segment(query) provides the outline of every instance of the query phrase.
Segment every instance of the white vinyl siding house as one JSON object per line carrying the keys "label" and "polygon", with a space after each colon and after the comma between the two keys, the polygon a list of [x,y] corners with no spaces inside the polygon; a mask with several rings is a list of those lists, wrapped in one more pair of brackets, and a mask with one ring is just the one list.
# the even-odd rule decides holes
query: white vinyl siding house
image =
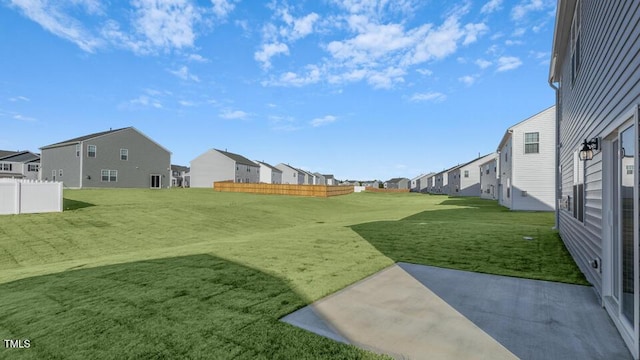
{"label": "white vinyl siding house", "polygon": [[[639,201],[640,195],[638,169],[638,109],[640,102],[640,1],[577,1],[558,1],[549,81],[556,89],[558,114],[557,165],[559,179],[557,220],[560,236],[578,265],[600,296],[602,304],[616,326],[634,358],[640,358],[640,314],[639,223]],[[581,160],[578,155],[585,142],[592,143],[593,155],[592,160]]]}
{"label": "white vinyl siding house", "polygon": [[498,196],[497,192],[498,186],[498,168],[497,170],[498,159],[497,154],[493,154],[495,155],[479,165],[480,175],[480,180],[481,198],[485,199],[496,200]]}
{"label": "white vinyl siding house", "polygon": [[500,204],[514,210],[554,211],[555,207],[555,168],[554,164],[555,152],[555,105],[507,129],[498,147],[499,161],[499,198]]}
{"label": "white vinyl siding house", "polygon": [[190,162],[190,187],[210,188],[214,186],[213,183],[219,181],[231,181],[239,183],[258,183],[260,166],[252,161],[241,155],[216,149],[211,149],[197,157]]}
{"label": "white vinyl siding house", "polygon": [[278,168],[274,167],[267,163],[259,161],[255,161],[260,165],[260,172],[259,181],[260,183],[275,184],[282,184],[282,176],[283,172]]}

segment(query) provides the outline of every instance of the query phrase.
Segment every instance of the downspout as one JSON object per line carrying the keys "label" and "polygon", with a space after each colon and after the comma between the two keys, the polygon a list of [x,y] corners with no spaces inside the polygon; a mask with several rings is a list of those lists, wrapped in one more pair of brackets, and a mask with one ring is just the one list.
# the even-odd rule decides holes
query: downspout
{"label": "downspout", "polygon": [[[559,200],[562,196],[560,188],[561,181],[560,166],[560,119],[561,114],[560,109],[560,93],[559,89],[553,82],[553,77],[550,77],[548,81],[549,86],[554,89],[556,97],[555,112],[556,112],[555,123],[555,130],[556,134],[555,143],[555,213],[555,222],[554,229],[559,230],[559,214],[560,210],[559,207],[560,203]],[[555,59],[552,60],[555,62]]]}
{"label": "downspout", "polygon": [[79,173],[80,177],[79,182],[79,188],[82,189],[83,187],[83,162],[84,152],[83,145],[83,141],[80,141],[79,146],[80,144],[80,156]]}

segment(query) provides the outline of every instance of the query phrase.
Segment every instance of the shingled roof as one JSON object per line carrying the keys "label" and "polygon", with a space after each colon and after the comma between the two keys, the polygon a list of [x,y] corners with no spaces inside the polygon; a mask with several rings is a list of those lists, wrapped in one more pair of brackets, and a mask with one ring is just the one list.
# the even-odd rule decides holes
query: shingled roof
{"label": "shingled roof", "polygon": [[41,147],[40,149],[55,147],[63,145],[72,144],[91,139],[108,134],[120,131],[131,128],[130,126],[126,128],[122,128],[113,130],[104,131],[78,137],[52,144]]}
{"label": "shingled roof", "polygon": [[235,161],[237,164],[241,164],[250,166],[254,166],[259,167],[259,165],[241,155],[217,149],[213,149],[221,153]]}

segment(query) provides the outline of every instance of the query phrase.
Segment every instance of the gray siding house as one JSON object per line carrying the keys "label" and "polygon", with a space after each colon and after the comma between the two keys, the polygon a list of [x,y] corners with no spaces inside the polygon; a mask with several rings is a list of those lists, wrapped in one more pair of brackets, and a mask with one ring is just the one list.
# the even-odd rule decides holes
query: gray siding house
{"label": "gray siding house", "polygon": [[557,118],[557,139],[556,166],[558,179],[556,220],[561,237],[578,265],[600,296],[603,305],[616,326],[634,358],[639,359],[640,302],[639,235],[640,194],[638,168],[639,149],[640,61],[640,1],[558,1],[549,82],[556,90]]}
{"label": "gray siding house", "polygon": [[28,151],[18,151],[14,152],[12,151],[0,150],[0,178],[14,178],[36,180],[40,179],[39,178],[40,155]]}
{"label": "gray siding house", "polygon": [[323,176],[325,180],[325,184],[331,186],[338,185],[338,183],[333,174],[325,174],[321,176]]}
{"label": "gray siding house", "polygon": [[71,139],[45,146],[41,148],[41,180],[62,181],[65,187],[74,188],[166,188],[170,186],[170,159],[171,153],[166,149],[133,127],[124,128],[95,133]]}
{"label": "gray siding house", "polygon": [[282,184],[302,184],[304,181],[304,176],[299,176],[299,170],[287,164],[281,163],[275,166],[276,168],[282,171]]}
{"label": "gray siding house", "polygon": [[260,183],[275,184],[282,184],[282,172],[279,168],[274,167],[267,163],[259,161],[254,161],[260,165],[260,169],[259,174],[260,172],[259,181]]}
{"label": "gray siding house", "polygon": [[498,162],[497,153],[495,155],[479,165],[480,176],[480,180],[481,198],[486,199],[493,200],[497,200],[498,178],[498,171],[497,166]]}
{"label": "gray siding house", "polygon": [[317,173],[313,173],[314,177],[315,177],[315,181],[314,185],[327,185],[326,176],[319,173],[315,172]]}
{"label": "gray siding house", "polygon": [[556,109],[554,105],[537,114],[508,128],[503,137],[497,149],[499,156],[499,187],[498,196],[500,204],[513,210],[524,210],[551,211],[555,210],[555,168],[554,164],[555,152],[555,141],[556,133],[555,129]]}
{"label": "gray siding house", "polygon": [[315,184],[315,175],[309,172],[302,169],[297,169],[298,171],[299,181],[302,177],[303,180],[300,184],[313,185]]}
{"label": "gray siding house", "polygon": [[410,180],[407,178],[392,178],[384,183],[384,188],[387,189],[409,189],[410,184]]}
{"label": "gray siding house", "polygon": [[453,169],[448,173],[450,186],[450,195],[455,196],[481,196],[481,186],[480,182],[481,180],[480,165],[490,159],[496,159],[497,153],[491,153],[468,162]]}
{"label": "gray siding house", "polygon": [[443,170],[442,172],[437,173],[434,175],[432,191],[429,193],[436,194],[446,194],[447,184],[448,181],[447,170]]}
{"label": "gray siding house", "polygon": [[238,183],[259,183],[260,179],[260,165],[252,161],[241,155],[216,149],[210,149],[197,157],[190,162],[190,173],[191,187],[206,188],[212,188],[215,181],[232,181]]}

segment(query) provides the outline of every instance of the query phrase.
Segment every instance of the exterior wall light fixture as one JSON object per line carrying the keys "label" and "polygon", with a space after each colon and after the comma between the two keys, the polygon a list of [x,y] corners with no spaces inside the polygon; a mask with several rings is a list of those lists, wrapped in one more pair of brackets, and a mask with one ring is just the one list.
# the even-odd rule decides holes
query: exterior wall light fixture
{"label": "exterior wall light fixture", "polygon": [[599,146],[599,141],[597,137],[587,141],[587,139],[586,138],[582,144],[582,147],[579,153],[579,156],[581,160],[593,160],[594,150],[598,150]]}

